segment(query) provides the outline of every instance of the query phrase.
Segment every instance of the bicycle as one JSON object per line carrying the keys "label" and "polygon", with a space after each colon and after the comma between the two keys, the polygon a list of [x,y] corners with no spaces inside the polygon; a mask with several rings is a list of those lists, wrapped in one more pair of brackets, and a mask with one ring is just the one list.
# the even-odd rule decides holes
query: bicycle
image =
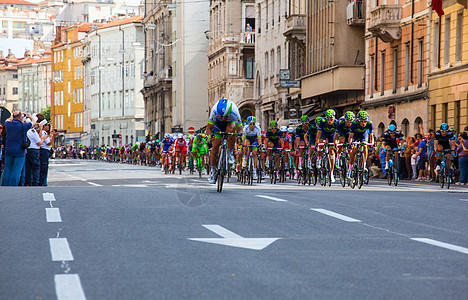
{"label": "bicycle", "polygon": [[[248,147],[248,154],[246,164],[246,166],[242,168],[241,172],[242,183],[250,185],[254,184],[253,183],[253,174],[254,170],[253,155],[253,151],[252,153],[253,148],[258,147],[255,145],[249,145],[243,147]],[[257,176],[258,178],[258,173]]]}
{"label": "bicycle", "polygon": [[[387,163],[388,167],[386,171],[388,185],[391,186],[393,180],[395,186],[398,186],[399,176],[398,159],[395,159],[394,151],[398,151],[397,152],[401,150],[400,148],[395,148],[390,151],[390,157]],[[384,150],[387,151],[389,150]]]}
{"label": "bicycle", "polygon": [[[310,186],[312,182],[314,186],[317,184],[317,179],[318,171],[316,163],[317,163],[317,155],[315,150],[314,152],[310,158],[309,158],[308,177],[308,181]],[[311,146],[312,149],[315,149],[315,146]]]}
{"label": "bicycle", "polygon": [[217,192],[221,193],[222,191],[225,176],[227,176],[227,183],[230,176],[230,167],[228,155],[228,148],[227,143],[228,143],[227,139],[229,135],[237,136],[237,133],[223,132],[216,132],[214,133],[222,136],[220,148],[219,158],[216,173],[216,177],[215,181],[217,182]]}
{"label": "bicycle", "polygon": [[337,161],[339,161],[339,168],[336,168],[340,179],[340,183],[344,189],[345,185],[346,187],[348,169],[349,159],[349,144],[347,143],[342,143],[344,144],[339,144],[336,146],[342,146],[342,150],[339,157],[338,157]]}
{"label": "bicycle", "polygon": [[443,150],[441,156],[440,162],[441,166],[438,175],[440,187],[443,188],[445,183],[446,183],[448,190],[450,187],[451,182],[452,184],[454,171],[453,168],[453,163],[452,161],[451,168],[448,168],[446,154],[452,152],[452,150]]}
{"label": "bicycle", "polygon": [[319,174],[319,180],[322,186],[327,186],[325,185],[331,186],[331,163],[329,154],[329,150],[330,144],[327,142],[323,143],[320,143],[316,146],[324,146],[322,150],[322,155],[320,159],[321,161],[321,165],[318,172]]}
{"label": "bicycle", "polygon": [[270,164],[268,170],[268,171],[270,178],[270,183],[272,184],[276,184],[277,180],[278,180],[277,175],[278,168],[277,164],[276,155],[277,155],[276,150],[282,150],[282,148],[268,148],[268,150],[272,150],[272,155],[270,158]]}
{"label": "bicycle", "polygon": [[194,158],[192,153],[190,150],[189,155],[188,162],[188,166],[189,172],[191,175],[195,173],[195,167]]}
{"label": "bicycle", "polygon": [[351,180],[351,186],[354,190],[355,185],[357,185],[360,190],[365,180],[364,161],[363,157],[364,147],[364,146],[369,145],[373,145],[368,143],[362,142],[354,142],[353,144],[357,145],[359,147],[357,152],[356,155],[356,159],[354,165],[352,169]]}
{"label": "bicycle", "polygon": [[[307,167],[308,151],[303,150],[302,162],[301,164],[301,160],[299,160],[298,167],[298,174],[297,181],[298,179],[298,184],[299,186],[302,182],[305,186],[305,183],[307,179]],[[307,147],[302,146],[298,146],[298,149],[303,149]]]}

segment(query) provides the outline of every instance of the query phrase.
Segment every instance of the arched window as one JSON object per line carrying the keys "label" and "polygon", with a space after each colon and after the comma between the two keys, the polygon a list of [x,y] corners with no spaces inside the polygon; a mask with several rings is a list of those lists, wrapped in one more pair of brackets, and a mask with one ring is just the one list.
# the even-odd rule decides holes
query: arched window
{"label": "arched window", "polygon": [[382,136],[382,134],[383,134],[385,130],[385,126],[383,122],[379,122],[381,123],[378,126],[378,137]]}
{"label": "arched window", "polygon": [[422,127],[423,123],[423,120],[419,117],[417,117],[414,122],[414,129],[415,133],[420,133],[420,131],[419,126],[421,125]]}
{"label": "arched window", "polygon": [[409,123],[408,119],[405,118],[402,122],[401,125],[401,132],[405,135],[403,136],[408,136],[409,130]]}

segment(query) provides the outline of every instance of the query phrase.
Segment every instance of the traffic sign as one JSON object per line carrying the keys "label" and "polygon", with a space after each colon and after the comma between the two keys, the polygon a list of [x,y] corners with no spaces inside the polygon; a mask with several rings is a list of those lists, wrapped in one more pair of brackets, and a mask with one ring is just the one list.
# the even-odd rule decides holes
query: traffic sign
{"label": "traffic sign", "polygon": [[195,128],[193,127],[189,127],[188,130],[189,135],[190,134],[194,134],[195,132]]}
{"label": "traffic sign", "polygon": [[286,80],[282,80],[280,81],[281,87],[290,88],[300,88],[300,81],[296,81],[292,80],[293,81]]}
{"label": "traffic sign", "polygon": [[299,120],[297,119],[289,119],[289,124],[298,124],[299,122]]}

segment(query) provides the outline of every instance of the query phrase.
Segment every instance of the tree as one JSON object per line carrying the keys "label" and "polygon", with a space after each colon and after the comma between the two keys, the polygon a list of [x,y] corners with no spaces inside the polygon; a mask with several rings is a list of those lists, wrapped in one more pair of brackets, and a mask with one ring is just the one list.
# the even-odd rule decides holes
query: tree
{"label": "tree", "polygon": [[52,107],[48,106],[40,113],[44,115],[45,119],[49,120],[50,122],[51,112],[51,108]]}

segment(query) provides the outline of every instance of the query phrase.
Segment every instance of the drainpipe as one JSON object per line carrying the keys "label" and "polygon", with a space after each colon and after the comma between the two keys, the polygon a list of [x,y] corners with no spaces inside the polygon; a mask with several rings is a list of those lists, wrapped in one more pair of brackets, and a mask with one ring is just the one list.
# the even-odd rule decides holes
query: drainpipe
{"label": "drainpipe", "polygon": [[124,73],[125,53],[125,37],[124,30],[121,29],[121,25],[119,25],[119,31],[123,32],[122,33],[122,74],[122,117],[126,116],[125,115],[125,97],[124,90],[125,92]]}
{"label": "drainpipe", "polygon": [[412,0],[412,4],[411,27],[411,49],[410,72],[410,79],[411,83],[414,83],[413,78],[413,67],[414,57],[413,59],[414,51],[414,13],[415,7],[414,0]]}
{"label": "drainpipe", "polygon": [[98,115],[100,119],[101,117],[101,100],[102,102],[101,95],[101,36],[99,35],[97,30],[96,29],[96,34],[99,38],[99,68],[98,66],[99,74],[99,106]]}

